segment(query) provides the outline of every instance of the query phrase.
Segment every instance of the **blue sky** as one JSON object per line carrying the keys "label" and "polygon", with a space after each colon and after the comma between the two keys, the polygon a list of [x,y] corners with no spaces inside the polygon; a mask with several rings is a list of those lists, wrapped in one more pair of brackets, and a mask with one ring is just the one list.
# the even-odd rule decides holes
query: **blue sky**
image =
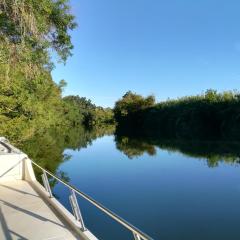
{"label": "blue sky", "polygon": [[220,91],[240,88],[240,1],[228,0],[203,0],[199,1],[185,0],[71,0],[72,11],[79,26],[71,33],[74,46],[73,57],[69,58],[66,65],[57,64],[53,74],[53,79],[57,82],[62,79],[66,80],[68,84],[63,95],[75,94],[89,98],[97,105],[112,107],[116,101],[128,90],[139,93],[143,95],[154,94],[158,101],[189,95],[201,93],[207,89],[212,88]]}

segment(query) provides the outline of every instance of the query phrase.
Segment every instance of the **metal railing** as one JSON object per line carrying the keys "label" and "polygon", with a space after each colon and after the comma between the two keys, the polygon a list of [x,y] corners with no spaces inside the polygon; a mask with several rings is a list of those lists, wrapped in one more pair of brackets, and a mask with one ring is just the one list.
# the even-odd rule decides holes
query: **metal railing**
{"label": "metal railing", "polygon": [[99,209],[111,218],[113,219],[132,232],[134,239],[135,240],[153,240],[151,237],[144,233],[140,230],[110,210],[105,207],[89,196],[76,188],[55,175],[47,170],[43,168],[36,163],[30,159],[31,163],[43,171],[42,177],[43,183],[46,190],[49,194],[49,197],[53,197],[50,185],[48,179],[47,175],[51,176],[51,177],[60,182],[64,185],[69,189],[71,193],[69,198],[73,213],[76,219],[81,225],[81,230],[84,231],[86,230],[80,209],[78,203],[76,196],[76,194],[80,196],[86,200]]}

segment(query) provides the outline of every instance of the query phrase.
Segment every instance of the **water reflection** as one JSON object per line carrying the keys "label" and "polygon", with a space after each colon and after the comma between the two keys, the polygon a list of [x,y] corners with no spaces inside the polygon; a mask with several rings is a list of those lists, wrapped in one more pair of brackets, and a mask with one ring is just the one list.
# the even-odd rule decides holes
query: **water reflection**
{"label": "water reflection", "polygon": [[[90,129],[79,128],[69,129],[50,129],[43,134],[36,136],[19,146],[24,151],[35,161],[45,168],[68,181],[73,185],[90,195],[134,224],[152,235],[154,239],[184,239],[209,239],[227,239],[226,235],[232,239],[239,239],[238,223],[240,214],[237,207],[239,202],[239,169],[230,165],[239,165],[240,147],[240,142],[200,141],[184,141],[173,139],[127,136],[115,131],[114,126]],[[101,239],[129,239],[120,231],[112,227],[111,222],[82,200],[79,199],[85,217],[86,225]],[[69,209],[69,191],[60,184],[51,180],[54,195],[58,197],[63,205]],[[218,164],[223,161],[227,164]],[[106,135],[112,136],[100,138]],[[204,230],[199,231],[199,227]]]}
{"label": "water reflection", "polygon": [[32,138],[18,145],[19,148],[29,155],[28,156],[44,168],[57,175],[64,178],[65,180],[69,180],[67,174],[62,172],[57,172],[58,166],[64,162],[71,160],[71,155],[64,153],[65,149],[79,150],[87,147],[92,144],[95,139],[101,137],[105,135],[112,135],[115,129],[114,125],[105,126],[97,127],[90,129],[86,129],[81,126],[69,129],[60,128],[48,129],[44,133],[33,136]]}
{"label": "water reflection", "polygon": [[126,137],[128,136],[118,136],[116,135],[115,137],[116,147],[119,151],[123,152],[129,159],[132,159],[140,156],[146,153],[151,156],[157,155],[156,154],[156,148],[153,144],[146,142],[148,141],[142,141],[141,139]]}
{"label": "water reflection", "polygon": [[66,154],[63,152],[67,149],[76,150],[78,151],[83,148],[87,148],[97,138],[107,135],[114,135],[115,139],[116,148],[123,153],[130,159],[138,158],[144,154],[148,154],[150,157],[156,155],[158,149],[166,150],[170,152],[176,152],[184,154],[184,155],[200,159],[206,159],[209,167],[214,167],[218,166],[219,162],[223,162],[231,164],[240,164],[240,142],[205,141],[186,141],[174,139],[169,139],[145,137],[145,138],[133,136],[127,136],[115,131],[115,125],[97,127],[90,129],[86,129],[82,127],[78,127],[70,129],[50,129],[42,134],[36,135],[27,141],[18,146],[25,152],[35,161],[48,170],[61,176],[67,180],[68,178],[63,172],[57,172],[57,169],[60,164],[71,159],[71,155]]}
{"label": "water reflection", "polygon": [[151,156],[156,155],[158,149],[166,150],[170,152],[176,152],[181,153],[187,156],[196,158],[201,159],[206,159],[209,167],[214,167],[218,166],[219,162],[223,162],[231,164],[240,164],[240,142],[233,142],[211,141],[187,141],[172,139],[168,139],[146,138],[123,136],[115,134],[116,148],[122,152],[131,159],[141,156],[145,153]]}

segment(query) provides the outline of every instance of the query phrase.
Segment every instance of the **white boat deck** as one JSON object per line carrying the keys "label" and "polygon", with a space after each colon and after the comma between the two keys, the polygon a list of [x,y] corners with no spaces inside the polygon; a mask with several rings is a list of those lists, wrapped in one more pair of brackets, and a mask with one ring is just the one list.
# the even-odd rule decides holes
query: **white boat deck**
{"label": "white boat deck", "polygon": [[0,240],[66,240],[79,239],[79,237],[75,236],[71,230],[65,224],[46,203],[31,186],[27,181],[19,180],[0,182]]}

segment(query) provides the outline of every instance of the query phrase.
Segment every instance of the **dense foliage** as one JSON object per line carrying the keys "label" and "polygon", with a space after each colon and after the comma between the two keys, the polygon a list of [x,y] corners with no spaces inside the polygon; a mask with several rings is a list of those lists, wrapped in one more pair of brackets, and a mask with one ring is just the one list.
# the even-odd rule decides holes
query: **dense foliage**
{"label": "dense foliage", "polygon": [[11,0],[0,0],[0,127],[0,135],[4,135],[11,139],[26,139],[32,136],[36,132],[51,126],[60,124],[62,122],[61,117],[61,110],[62,106],[61,97],[61,85],[54,83],[51,77],[51,70],[53,65],[50,59],[50,52],[55,51],[59,57],[64,62],[71,53],[72,45],[68,31],[75,27],[74,18],[69,12],[68,0],[38,0],[40,1],[26,0],[19,1]]}
{"label": "dense foliage", "polygon": [[154,106],[155,102],[155,100],[154,96],[149,96],[145,98],[140,95],[135,94],[130,91],[128,91],[120,100],[115,103],[114,112],[114,116],[117,122],[122,124],[126,122],[129,124],[133,124],[134,125],[138,119],[134,119],[134,122],[132,122],[134,115],[150,107]]}
{"label": "dense foliage", "polygon": [[30,138],[40,132],[45,132],[48,128],[57,127],[62,125],[71,127],[83,122],[87,122],[92,124],[102,120],[104,113],[111,118],[111,111],[97,108],[87,100],[79,97],[70,97],[62,99],[62,88],[67,84],[62,80],[58,85],[54,82],[51,76],[51,71],[54,67],[51,58],[53,51],[55,56],[60,61],[65,62],[70,55],[73,47],[69,31],[75,28],[74,16],[70,12],[69,0],[23,0],[19,1],[13,0],[0,0],[0,135],[3,135],[14,141],[23,141]]}
{"label": "dense foliage", "polygon": [[74,96],[68,96],[63,98],[64,104],[64,118],[74,126],[82,124],[86,127],[92,127],[96,125],[108,124],[112,124],[114,123],[113,119],[113,113],[112,109],[108,108],[103,109],[105,108],[95,106],[92,102],[84,97]]}
{"label": "dense foliage", "polygon": [[[202,95],[186,97],[175,100],[170,100],[149,106],[138,107],[128,108],[128,104],[126,104],[126,95],[116,103],[114,111],[118,125],[118,131],[122,131],[125,133],[132,133],[144,136],[158,136],[170,138],[197,139],[223,139],[240,140],[240,94],[237,92],[231,91],[219,93],[213,90],[208,90]],[[130,95],[135,95],[139,100],[139,95],[133,94]],[[123,112],[120,118],[119,113]],[[135,104],[131,102],[131,107]],[[135,99],[133,96],[131,99]]]}

